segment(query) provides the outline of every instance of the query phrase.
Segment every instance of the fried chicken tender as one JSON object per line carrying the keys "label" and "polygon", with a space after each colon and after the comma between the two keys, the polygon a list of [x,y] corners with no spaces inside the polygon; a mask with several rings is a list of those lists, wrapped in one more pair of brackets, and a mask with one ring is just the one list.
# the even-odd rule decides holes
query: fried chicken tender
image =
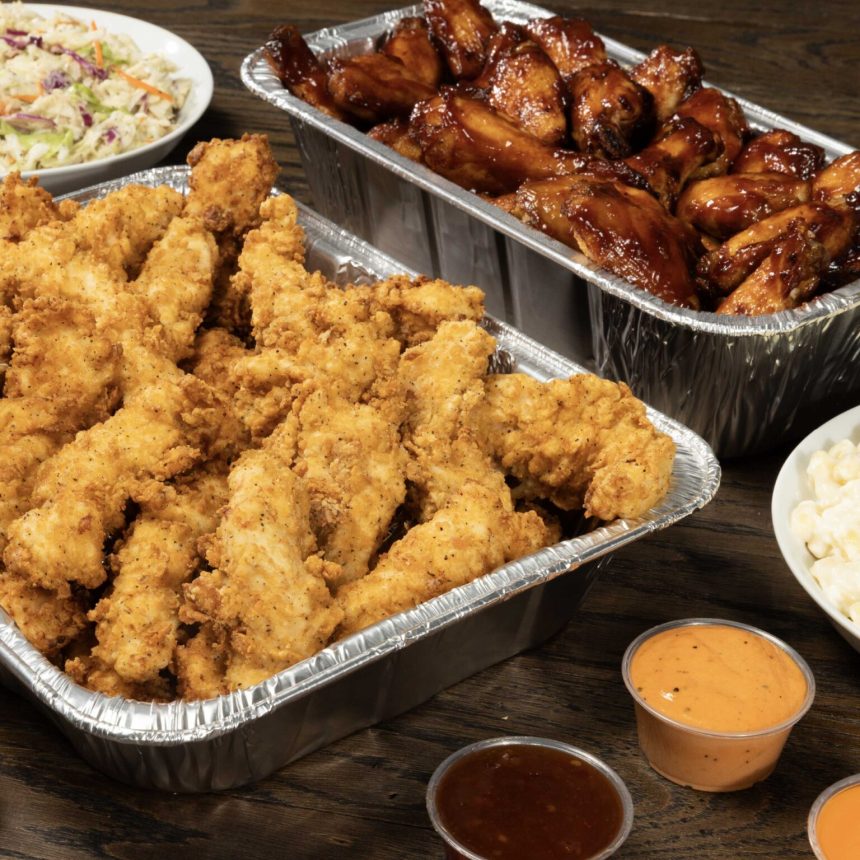
{"label": "fried chicken tender", "polygon": [[54,656],[78,636],[86,626],[86,607],[77,595],[71,594],[61,597],[55,592],[32,584],[24,577],[10,573],[0,566],[0,605],[15,622],[21,632],[31,644],[48,657]]}
{"label": "fried chicken tender", "polygon": [[141,504],[141,513],[110,560],[115,575],[109,591],[88,614],[89,621],[95,622],[95,635],[98,641],[86,661],[76,660],[90,688],[115,695],[118,682],[137,687],[136,692],[158,686],[159,674],[170,665],[178,641],[181,586],[199,566],[198,539],[215,531],[218,522],[217,513],[227,500],[226,468],[215,466],[180,479],[173,485],[159,485],[153,494]]}
{"label": "fried chicken tender", "polygon": [[[229,502],[206,555],[214,568],[184,587],[186,602],[181,611],[182,621],[202,624],[201,632],[177,652],[177,670],[181,692],[185,698],[205,698],[253,685],[322,649],[341,618],[324,580],[335,573],[334,566],[320,558],[310,526],[310,498],[305,484],[290,467],[296,450],[296,423],[288,418],[259,449],[244,452],[229,475]],[[202,634],[209,641],[200,664],[196,641]],[[222,677],[217,673],[218,664],[225,666]],[[214,647],[221,642],[220,654]]]}
{"label": "fried chicken tender", "polygon": [[169,679],[159,677],[146,684],[138,684],[122,678],[114,669],[88,654],[84,654],[67,659],[64,668],[66,673],[79,684],[91,690],[110,696],[116,696],[131,700],[147,702],[167,702],[174,699]]}
{"label": "fried chicken tender", "polygon": [[343,587],[337,595],[337,603],[343,613],[343,620],[337,632],[338,637],[347,636],[396,613],[404,611],[460,585],[465,584],[513,559],[524,557],[549,543],[549,532],[537,512],[517,513],[512,510],[509,493],[506,497],[477,483],[467,481],[428,522],[415,526],[382,557],[374,570],[364,578]]}
{"label": "fried chicken tender", "polygon": [[476,419],[483,443],[504,469],[522,481],[516,493],[525,498],[547,498],[564,510],[584,508],[586,515],[606,521],[640,516],[661,499],[668,490],[676,447],[669,436],[656,430],[646,416],[644,405],[634,397],[627,386],[586,374],[544,383],[522,374],[489,375],[486,384],[486,400],[478,407]]}
{"label": "fried chicken tender", "polygon": [[12,338],[13,316],[12,310],[5,305],[0,304],[0,391],[2,391],[4,383],[5,375],[12,349]]}
{"label": "fried chicken tender", "polygon": [[63,221],[72,217],[77,211],[78,205],[71,201],[64,201],[56,205],[49,192],[39,186],[36,179],[22,180],[19,172],[13,172],[6,175],[0,183],[0,242],[18,242],[36,227],[58,220]]}
{"label": "fried chicken tender", "polygon": [[140,391],[109,419],[81,433],[42,466],[32,492],[32,509],[9,526],[4,561],[8,570],[66,597],[72,581],[92,589],[104,582],[103,548],[106,537],[122,525],[126,501],[139,497],[151,482],[168,480],[206,457],[234,436],[223,402],[204,382],[177,372],[177,378],[165,378],[162,383]]}
{"label": "fried chicken tender", "polygon": [[336,576],[328,582],[334,588],[365,575],[385,535],[394,514],[406,497],[405,479],[407,455],[400,443],[399,422],[390,419],[391,410],[403,411],[389,400],[382,409],[373,404],[352,404],[323,387],[314,387],[294,403],[294,410],[298,423],[297,455],[294,467],[296,474],[303,478],[310,496],[310,523],[325,559],[337,564]]}

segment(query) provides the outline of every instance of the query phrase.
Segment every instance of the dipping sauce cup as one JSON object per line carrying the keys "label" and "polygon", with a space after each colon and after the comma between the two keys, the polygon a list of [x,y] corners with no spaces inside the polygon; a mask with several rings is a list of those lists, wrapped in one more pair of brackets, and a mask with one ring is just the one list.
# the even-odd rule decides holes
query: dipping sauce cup
{"label": "dipping sauce cup", "polygon": [[630,794],[620,777],[598,758],[571,745],[543,738],[510,736],[482,741],[465,747],[448,757],[434,772],[427,789],[427,807],[431,822],[446,844],[446,857],[450,860],[557,860],[602,860],[611,856],[627,838],[633,822],[633,806]]}
{"label": "dipping sauce cup", "polygon": [[622,671],[625,684],[634,700],[640,746],[653,769],[673,782],[703,791],[722,792],[745,789],[766,778],[774,769],[791,730],[811,706],[815,691],[814,677],[805,661],[790,647],[769,633],[744,624],[718,619],[697,618],[670,622],[645,631],[630,644],[623,658]]}
{"label": "dipping sauce cup", "polygon": [[834,784],[821,793],[812,806],[808,817],[807,828],[810,844],[818,860],[856,860],[860,855],[860,774],[855,774]]}

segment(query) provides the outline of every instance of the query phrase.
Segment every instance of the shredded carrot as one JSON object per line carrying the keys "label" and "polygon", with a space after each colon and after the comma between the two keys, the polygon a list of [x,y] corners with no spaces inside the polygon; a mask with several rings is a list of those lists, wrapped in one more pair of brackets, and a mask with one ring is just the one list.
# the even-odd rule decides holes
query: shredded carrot
{"label": "shredded carrot", "polygon": [[146,82],[139,79],[129,74],[116,66],[111,69],[133,86],[139,88],[168,101],[173,102],[174,100],[170,94],[163,91]]}
{"label": "shredded carrot", "polygon": [[19,94],[12,97],[28,104],[32,104],[39,98],[39,94]]}
{"label": "shredded carrot", "polygon": [[[96,64],[99,68],[103,68],[104,62],[102,47],[100,40],[94,40],[93,44],[94,46]],[[94,32],[98,29],[95,21],[91,21],[91,28]]]}

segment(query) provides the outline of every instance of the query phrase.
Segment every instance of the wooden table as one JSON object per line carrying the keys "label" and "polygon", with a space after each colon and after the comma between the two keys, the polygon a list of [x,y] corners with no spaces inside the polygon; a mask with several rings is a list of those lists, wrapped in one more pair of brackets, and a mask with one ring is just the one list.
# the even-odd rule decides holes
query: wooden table
{"label": "wooden table", "polygon": [[[619,858],[809,858],[804,822],[811,803],[822,788],[860,769],[859,660],[791,577],[777,550],[769,515],[771,488],[786,450],[725,465],[722,488],[712,504],[683,523],[620,552],[568,626],[545,645],[480,673],[407,713],[319,751],[251,787],[208,796],[172,796],[127,788],[93,771],[39,712],[15,695],[0,690],[0,858],[83,858],[252,857],[400,859],[438,857],[442,852],[424,811],[424,790],[430,774],[445,756],[466,743],[501,734],[538,734],[572,742],[602,756],[627,781],[637,805],[634,829]],[[739,794],[709,795],[678,788],[652,772],[638,750],[631,705],[618,668],[626,644],[643,629],[669,619],[691,616],[725,617],[760,625],[793,644],[809,660],[819,684],[816,704],[792,736],[775,775],[759,786]],[[645,50],[665,41],[699,50],[712,82],[860,147],[860,111],[857,107],[859,6],[852,0],[823,0],[801,11],[787,0],[701,2],[697,0],[606,0],[598,6],[548,5],[589,18],[599,31]],[[210,3],[153,0],[109,6],[171,29],[196,45],[211,63],[217,84],[213,105],[174,157],[179,160],[196,139],[267,131],[284,170],[280,183],[303,199],[308,195],[285,116],[247,93],[238,78],[239,59],[260,44],[274,24],[291,21],[308,30],[377,13],[389,5],[382,0],[318,0],[314,3],[226,0]]]}

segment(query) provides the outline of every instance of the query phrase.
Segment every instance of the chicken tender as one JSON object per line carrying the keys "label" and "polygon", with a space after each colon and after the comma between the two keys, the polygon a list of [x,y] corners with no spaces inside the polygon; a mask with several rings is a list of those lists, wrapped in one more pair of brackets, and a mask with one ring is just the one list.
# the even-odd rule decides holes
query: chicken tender
{"label": "chicken tender", "polygon": [[[180,614],[184,621],[202,624],[201,632],[213,644],[223,642],[221,657],[213,657],[207,647],[202,667],[197,666],[195,638],[178,651],[179,687],[186,698],[204,698],[256,684],[323,648],[341,618],[324,580],[334,574],[334,566],[320,558],[310,526],[310,498],[304,483],[289,467],[295,454],[296,427],[289,419],[267,440],[263,448],[244,452],[229,475],[229,502],[206,555],[214,569],[185,586],[186,603]],[[220,660],[224,667],[223,677],[214,675]]]}
{"label": "chicken tender", "polygon": [[522,482],[516,492],[526,498],[547,498],[564,510],[584,508],[586,514],[607,521],[620,517],[631,518],[642,515],[665,495],[670,483],[675,447],[670,437],[656,430],[646,416],[644,404],[635,398],[626,385],[583,374],[544,383],[522,374],[488,376],[485,401],[478,410],[477,421],[484,444],[503,467]]}
{"label": "chicken tender", "polygon": [[18,242],[36,227],[58,220],[69,220],[77,211],[78,205],[71,201],[64,201],[56,205],[49,192],[39,186],[36,179],[22,180],[18,172],[7,173],[0,184],[0,242]]}

